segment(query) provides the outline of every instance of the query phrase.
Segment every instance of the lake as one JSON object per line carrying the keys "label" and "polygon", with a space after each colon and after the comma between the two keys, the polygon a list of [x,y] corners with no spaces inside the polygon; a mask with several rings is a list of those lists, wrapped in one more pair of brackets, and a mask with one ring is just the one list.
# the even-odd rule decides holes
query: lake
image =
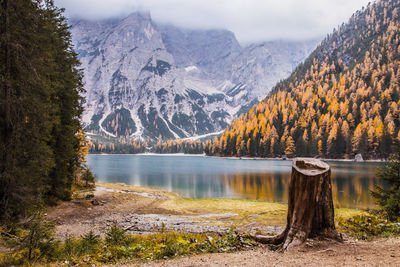
{"label": "lake", "polygon": [[[291,161],[277,160],[260,160],[219,158],[200,156],[170,155],[93,155],[88,155],[88,164],[96,176],[96,180],[100,182],[121,183],[133,185],[153,187],[175,192],[182,196],[193,198],[237,198],[261,200],[286,203],[288,196],[288,186],[291,169]],[[332,169],[333,196],[335,207],[348,208],[371,208],[375,206],[374,201],[368,191],[381,181],[375,177],[375,170],[383,163],[374,163],[338,162],[334,162],[328,162]]]}

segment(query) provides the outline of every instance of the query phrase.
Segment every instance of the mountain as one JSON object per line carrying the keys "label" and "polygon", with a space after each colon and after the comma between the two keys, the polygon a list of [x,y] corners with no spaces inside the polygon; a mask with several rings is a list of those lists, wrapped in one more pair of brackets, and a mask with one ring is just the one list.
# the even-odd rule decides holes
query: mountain
{"label": "mountain", "polygon": [[253,107],[230,125],[220,138],[207,145],[206,152],[211,155],[248,156],[274,157],[284,155],[293,156],[317,156],[332,158],[349,158],[360,153],[366,158],[386,158],[395,148],[400,139],[400,123],[399,119],[400,91],[399,85],[400,75],[400,1],[388,0],[378,1],[355,13],[346,24],[342,24],[339,29],[328,35],[303,63],[297,67],[290,77],[277,84],[263,101]]}
{"label": "mountain", "polygon": [[74,44],[84,71],[84,84],[86,91],[86,101],[83,122],[86,131],[118,138],[123,137],[154,141],[159,140],[183,138],[207,134],[221,131],[242,113],[246,111],[265,96],[270,88],[279,80],[289,75],[296,65],[304,59],[316,45],[316,41],[300,42],[269,42],[242,47],[236,39],[233,33],[226,30],[195,30],[181,29],[173,26],[155,24],[148,13],[134,13],[123,19],[117,19],[97,21],[73,20],[71,30]]}

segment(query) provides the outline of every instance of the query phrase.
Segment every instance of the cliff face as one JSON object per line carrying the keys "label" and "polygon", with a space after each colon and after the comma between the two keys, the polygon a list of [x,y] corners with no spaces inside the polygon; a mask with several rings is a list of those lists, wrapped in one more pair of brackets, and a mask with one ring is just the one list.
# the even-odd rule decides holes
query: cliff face
{"label": "cliff face", "polygon": [[233,33],[225,30],[191,30],[181,29],[171,26],[158,26],[151,19],[150,14],[134,13],[124,19],[97,21],[73,21],[71,30],[75,47],[81,61],[85,76],[86,100],[83,122],[87,131],[114,136],[122,136],[152,140],[188,137],[221,131],[239,115],[265,96],[276,82],[289,75],[296,65],[304,59],[315,46],[316,42],[297,43],[293,42],[271,42],[241,47]]}

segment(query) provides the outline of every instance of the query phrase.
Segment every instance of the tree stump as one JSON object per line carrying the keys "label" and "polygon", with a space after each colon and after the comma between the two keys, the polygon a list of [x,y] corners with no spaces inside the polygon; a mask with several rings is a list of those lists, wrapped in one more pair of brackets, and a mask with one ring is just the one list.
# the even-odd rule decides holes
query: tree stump
{"label": "tree stump", "polygon": [[270,237],[266,236],[256,236],[256,240],[262,243],[276,244],[282,244],[281,250],[286,250],[292,247],[302,244],[308,238],[316,238],[333,239],[338,241],[342,241],[341,235],[336,231],[334,221],[334,208],[332,198],[331,173],[329,165],[319,160],[311,158],[298,158],[293,161],[291,177],[289,187],[289,192],[287,222],[285,230],[279,235]]}

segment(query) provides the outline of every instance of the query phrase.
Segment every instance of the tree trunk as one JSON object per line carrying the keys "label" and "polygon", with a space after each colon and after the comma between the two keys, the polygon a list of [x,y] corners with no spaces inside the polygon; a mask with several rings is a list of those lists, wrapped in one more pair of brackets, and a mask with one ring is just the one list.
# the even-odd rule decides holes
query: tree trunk
{"label": "tree trunk", "polygon": [[11,141],[12,125],[10,114],[11,105],[10,100],[11,88],[10,84],[11,78],[11,62],[10,37],[9,0],[5,0],[1,3],[2,13],[2,24],[0,30],[0,35],[4,36],[2,42],[0,43],[1,49],[4,49],[3,56],[5,57],[0,60],[3,64],[2,74],[4,75],[0,85],[3,92],[0,93],[1,96],[4,97],[4,101],[1,101],[2,106],[0,110],[1,116],[3,116],[2,132],[0,136],[2,144],[0,144],[2,149],[1,155],[0,155],[2,162],[0,169],[0,220],[3,220],[7,216],[6,212],[8,208],[9,198],[9,189],[11,182],[10,168],[13,172],[12,165],[13,161],[10,160],[12,151],[10,152],[11,147],[10,145]]}
{"label": "tree trunk", "polygon": [[289,187],[289,192],[287,222],[286,228],[281,234],[272,237],[262,236],[256,236],[256,240],[263,243],[278,244],[282,244],[282,250],[286,250],[294,246],[300,245],[308,238],[314,238],[318,237],[331,239],[342,241],[342,236],[336,232],[334,221],[334,210],[332,198],[331,173],[329,165],[319,160],[308,158],[298,158],[293,161],[291,177]]}

